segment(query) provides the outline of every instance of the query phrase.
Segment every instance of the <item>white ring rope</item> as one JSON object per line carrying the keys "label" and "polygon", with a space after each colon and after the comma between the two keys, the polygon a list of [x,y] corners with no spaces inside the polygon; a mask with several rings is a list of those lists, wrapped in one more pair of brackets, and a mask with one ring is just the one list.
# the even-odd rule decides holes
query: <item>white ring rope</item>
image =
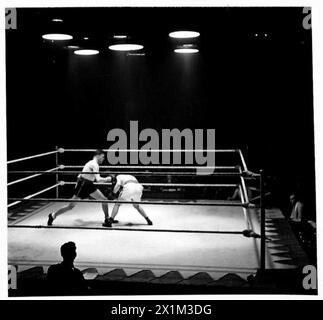
{"label": "white ring rope", "polygon": [[242,172],[241,167],[239,167],[239,171],[241,175],[240,174],[240,178],[242,189],[244,196],[244,200],[249,203],[249,199],[247,190],[244,178],[242,175]]}
{"label": "white ring rope", "polygon": [[18,162],[27,160],[35,158],[44,156],[54,154],[58,152],[57,150],[53,151],[40,154],[30,156],[22,158],[12,160],[8,161],[7,160],[7,164],[17,163]]}
{"label": "white ring rope", "polygon": [[[245,219],[246,225],[246,227],[249,231],[251,228],[251,226],[248,213],[246,208],[243,207],[243,211]],[[240,184],[239,187],[241,203],[244,203],[245,201],[243,194],[242,188]]]}
{"label": "white ring rope", "polygon": [[[187,152],[196,153],[204,152],[225,153],[235,153],[240,151],[237,149],[103,149],[104,152],[146,152],[144,153],[151,152],[162,152],[160,153],[167,152]],[[65,152],[92,152],[96,151],[96,149],[64,149]]]}
{"label": "white ring rope", "polygon": [[[8,206],[7,204],[7,208],[9,208],[24,201],[25,200],[31,200],[32,197],[33,198],[33,197],[38,195],[55,188],[61,184],[58,183],[52,186],[42,190],[38,192],[27,196],[21,199],[19,199],[19,200],[9,204]],[[32,199],[33,200],[35,199]]]}
{"label": "white ring rope", "polygon": [[[201,174],[199,175],[195,173],[191,172],[168,172],[162,171],[158,172],[146,171],[128,171],[130,172],[124,171],[59,171],[61,170],[48,172],[44,171],[35,171],[13,170],[9,170],[7,174],[33,174],[37,173],[48,174],[73,175],[78,174],[89,174],[94,175],[92,174],[110,175],[112,174],[117,175],[121,175],[126,173],[134,175],[143,176],[166,176],[189,177],[199,177],[206,176]],[[237,177],[242,174],[238,172],[214,172],[214,173],[206,175],[209,176],[232,177]]]}
{"label": "white ring rope", "polygon": [[[8,183],[7,186],[10,186],[14,184],[28,180],[39,176],[43,175],[43,173],[39,173],[37,174],[33,174],[35,175],[28,176],[24,178],[19,179]],[[51,172],[59,169],[61,167],[58,167],[44,171],[47,172]]]}
{"label": "white ring rope", "polygon": [[243,189],[244,195],[244,199],[245,197],[246,202],[249,202],[249,199],[247,189],[246,187],[244,178],[241,176],[240,175],[241,185]]}
{"label": "white ring rope", "polygon": [[243,171],[247,172],[248,170],[245,160],[242,153],[240,149],[238,149],[238,150],[242,164],[243,168]]}
{"label": "white ring rope", "polygon": [[[240,207],[247,206],[248,203],[235,202],[229,201],[218,201],[206,202],[208,201],[203,202],[194,200],[182,201],[167,201],[161,200],[157,201],[153,200],[149,201],[135,201],[113,200],[103,200],[81,199],[76,199],[54,198],[27,198],[29,199],[21,198],[9,198],[9,200],[16,201],[22,201],[26,200],[43,202],[47,201],[52,202],[68,202],[79,203],[77,202],[84,203],[107,203],[126,204],[159,205],[175,205],[198,206],[229,206]],[[56,187],[55,185],[49,189]],[[46,189],[41,192],[47,191]]]}
{"label": "white ring rope", "polygon": [[[112,168],[119,169],[147,169],[145,170],[152,169],[181,169],[181,170],[185,169],[189,170],[202,169],[209,169],[230,170],[235,170],[239,169],[235,166],[160,166],[142,165],[144,166],[138,165],[129,165],[131,166],[123,165],[110,165],[108,166],[100,166],[100,168],[107,169],[114,169]],[[62,168],[72,169],[73,168],[82,168],[85,166],[75,165],[63,165]]]}
{"label": "white ring rope", "polygon": [[[168,187],[236,187],[239,185],[235,184],[194,184],[176,183],[139,183],[144,186],[149,186]],[[74,185],[77,183],[75,182],[70,182],[60,181],[61,185]],[[98,183],[94,182],[95,185],[110,185],[113,183]]]}

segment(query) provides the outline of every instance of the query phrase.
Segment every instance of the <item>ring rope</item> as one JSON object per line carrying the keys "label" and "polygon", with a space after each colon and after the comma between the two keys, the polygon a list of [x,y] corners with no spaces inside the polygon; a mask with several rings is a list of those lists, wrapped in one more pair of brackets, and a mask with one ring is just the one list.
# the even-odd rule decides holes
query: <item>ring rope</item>
{"label": "ring rope", "polygon": [[[8,183],[7,186],[10,186],[14,184],[28,180],[39,176],[43,175],[43,173],[39,173],[37,174],[36,174],[22,178]],[[60,168],[61,167],[55,167],[57,168],[50,169],[44,172],[49,172],[54,171]]]}
{"label": "ring rope", "polygon": [[[226,153],[234,153],[239,152],[239,149],[103,149],[104,152],[191,152],[195,153],[202,152]],[[66,148],[62,149],[66,152],[93,152],[97,150],[95,149],[64,149]]]}
{"label": "ring rope", "polygon": [[194,230],[190,230],[160,229],[154,229],[148,228],[150,229],[132,228],[123,227],[117,228],[113,227],[107,228],[100,227],[72,226],[59,226],[53,225],[55,226],[33,225],[8,225],[9,228],[24,228],[47,229],[74,229],[97,230],[108,231],[112,230],[119,231],[135,231],[152,232],[156,232],[179,233],[186,233],[209,234],[230,234],[243,235],[243,231],[218,231]]}
{"label": "ring rope", "polygon": [[[22,170],[12,170],[7,172],[9,173],[7,174],[32,174],[36,173],[49,174],[64,174],[68,175],[77,174],[100,174],[104,175],[115,174],[124,174],[127,172],[123,171],[101,171],[95,172],[89,171],[91,172],[75,171],[62,171],[60,170],[48,172],[49,171],[36,171],[28,170],[30,171]],[[187,176],[192,177],[203,176],[205,175],[197,175],[196,173],[184,172],[149,172],[145,171],[131,172],[130,170],[129,174],[138,175],[144,176],[143,175],[163,176],[167,175],[172,176]],[[241,176],[241,173],[237,172],[214,172],[211,174],[206,175],[208,176],[212,176],[233,177],[237,177]]]}
{"label": "ring rope", "polygon": [[238,152],[242,163],[243,169],[243,171],[247,172],[248,170],[244,157],[240,149],[238,149]]}
{"label": "ring rope", "polygon": [[240,175],[241,184],[244,195],[244,198],[246,202],[249,202],[249,199],[246,186],[244,178],[241,176]]}
{"label": "ring rope", "polygon": [[[52,186],[42,190],[36,193],[30,195],[23,198],[10,198],[7,200],[12,201],[16,201],[7,205],[7,208],[9,208],[26,200],[31,201],[29,200],[34,201],[35,197],[34,199],[33,197],[50,190],[55,188],[60,185],[58,183]],[[47,198],[46,202],[48,200]],[[45,201],[44,199],[43,201]]]}
{"label": "ring rope", "polygon": [[57,150],[49,152],[48,152],[34,155],[22,158],[11,160],[7,161],[7,164],[10,164],[19,162],[35,158],[44,156],[54,154],[58,152]]}
{"label": "ring rope", "polygon": [[[190,170],[201,169],[209,169],[230,170],[238,170],[237,166],[153,166],[147,165],[143,166],[137,165],[130,166],[122,165],[112,165],[108,166],[100,166],[100,168],[107,169],[148,169],[146,168],[153,169],[181,169],[186,170],[184,169]],[[77,168],[82,168],[85,166],[73,165],[62,165],[62,168],[70,168],[68,169]]]}
{"label": "ring rope", "polygon": [[[248,206],[248,203],[232,202],[221,201],[211,202],[189,202],[167,201],[134,201],[112,200],[101,200],[79,199],[75,199],[53,198],[30,198],[26,199],[27,198],[9,198],[8,201],[36,201],[43,202],[47,201],[54,202],[72,202],[79,203],[77,202],[84,203],[105,203],[126,204],[159,205],[174,205],[197,206],[228,206],[239,207]],[[38,193],[38,194],[46,191],[51,189],[55,187],[60,184],[57,184],[53,186]],[[30,195],[33,196],[35,195]],[[13,204],[8,204],[11,205]]]}
{"label": "ring rope", "polygon": [[[146,186],[154,186],[165,187],[169,186],[172,187],[236,187],[239,185],[235,184],[198,184],[170,183],[140,183],[141,185]],[[72,182],[60,181],[61,183],[61,185],[75,185],[76,183],[77,182]],[[113,183],[98,183],[94,182],[95,185],[110,185]]]}
{"label": "ring rope", "polygon": [[[248,213],[246,208],[243,207],[243,211],[245,219],[246,225],[246,226],[248,230],[251,229],[251,226]],[[240,193],[241,203],[245,202],[245,197],[244,199],[242,188],[240,184],[239,187]]]}

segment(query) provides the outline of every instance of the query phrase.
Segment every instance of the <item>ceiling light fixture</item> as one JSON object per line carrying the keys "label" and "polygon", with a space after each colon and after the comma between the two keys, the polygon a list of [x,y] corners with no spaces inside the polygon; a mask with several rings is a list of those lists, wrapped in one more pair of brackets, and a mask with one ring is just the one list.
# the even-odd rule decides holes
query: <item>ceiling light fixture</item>
{"label": "ceiling light fixture", "polygon": [[118,45],[113,45],[109,46],[109,49],[115,51],[132,51],[144,49],[142,45],[134,44],[116,44]]}
{"label": "ceiling light fixture", "polygon": [[175,49],[174,52],[178,53],[187,54],[194,53],[198,53],[199,51],[198,49],[188,48],[178,48],[180,49]]}
{"label": "ceiling light fixture", "polygon": [[51,34],[46,34],[42,35],[42,38],[46,40],[59,41],[64,41],[73,39],[73,37],[72,36],[67,34],[62,34],[55,33]]}
{"label": "ceiling light fixture", "polygon": [[95,55],[99,54],[99,51],[98,50],[90,49],[82,49],[74,51],[74,54],[79,55]]}
{"label": "ceiling light fixture", "polygon": [[174,38],[182,39],[191,38],[195,38],[200,36],[200,34],[199,32],[191,31],[177,31],[169,33],[169,37]]}

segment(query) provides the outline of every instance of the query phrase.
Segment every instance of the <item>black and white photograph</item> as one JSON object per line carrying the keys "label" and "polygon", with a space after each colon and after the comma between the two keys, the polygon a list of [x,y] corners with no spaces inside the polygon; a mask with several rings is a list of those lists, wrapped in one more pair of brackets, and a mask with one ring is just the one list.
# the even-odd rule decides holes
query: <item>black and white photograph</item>
{"label": "black and white photograph", "polygon": [[[136,296],[217,295],[317,295],[317,199],[320,195],[316,192],[312,15],[312,8],[305,6],[140,7],[115,5],[95,7],[18,7],[5,9],[5,75],[7,207],[1,213],[7,212],[8,297]],[[121,307],[114,311],[121,316],[129,311]]]}

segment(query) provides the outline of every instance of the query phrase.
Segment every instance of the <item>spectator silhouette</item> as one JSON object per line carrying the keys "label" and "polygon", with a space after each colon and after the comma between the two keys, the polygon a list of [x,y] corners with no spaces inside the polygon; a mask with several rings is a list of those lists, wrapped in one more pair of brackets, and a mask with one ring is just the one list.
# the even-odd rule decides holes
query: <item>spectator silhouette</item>
{"label": "spectator silhouette", "polygon": [[304,205],[297,193],[291,193],[290,196],[291,212],[289,217],[289,221],[292,228],[297,237],[300,237],[304,231],[304,218],[305,220],[304,213]]}
{"label": "spectator silhouette", "polygon": [[60,250],[63,260],[61,263],[50,266],[47,273],[47,279],[50,293],[58,295],[74,295],[83,294],[87,291],[87,287],[82,272],[78,269],[74,267],[74,261],[77,255],[76,250],[76,246],[74,242],[67,242],[61,246]]}
{"label": "spectator silhouette", "polygon": [[292,193],[290,196],[290,201],[292,208],[291,212],[290,217],[291,222],[295,223],[299,223],[303,222],[304,218],[304,205],[296,193]]}

